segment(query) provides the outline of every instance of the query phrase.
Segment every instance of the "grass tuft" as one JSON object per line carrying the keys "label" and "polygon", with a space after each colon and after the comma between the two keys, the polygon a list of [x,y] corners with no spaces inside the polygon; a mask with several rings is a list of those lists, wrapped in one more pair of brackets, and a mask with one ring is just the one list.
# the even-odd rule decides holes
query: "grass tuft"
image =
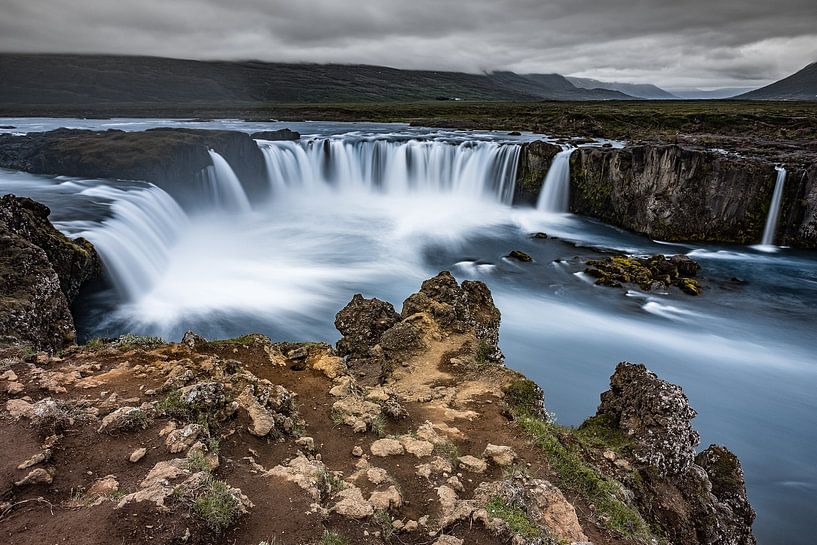
{"label": "grass tuft", "polygon": [[242,510],[238,500],[231,494],[229,485],[225,482],[216,479],[209,475],[202,486],[202,490],[193,501],[192,511],[214,532],[220,533],[234,524],[241,515]]}
{"label": "grass tuft", "polygon": [[514,534],[527,538],[535,538],[541,536],[541,532],[537,526],[533,523],[526,512],[520,508],[506,501],[502,498],[498,496],[493,496],[486,506],[490,517],[504,520]]}

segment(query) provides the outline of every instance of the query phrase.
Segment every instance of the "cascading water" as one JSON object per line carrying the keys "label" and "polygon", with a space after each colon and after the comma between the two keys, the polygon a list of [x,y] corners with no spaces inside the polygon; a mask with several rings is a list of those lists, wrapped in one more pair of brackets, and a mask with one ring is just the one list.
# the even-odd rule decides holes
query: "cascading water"
{"label": "cascading water", "polygon": [[296,187],[300,190],[328,185],[343,190],[358,190],[377,191],[389,194],[404,194],[412,192],[441,192],[488,198],[504,204],[511,204],[514,192],[519,146],[492,142],[469,142],[454,144],[438,141],[396,141],[356,139],[323,139],[303,142],[266,142],[261,145],[265,156],[273,193]]}
{"label": "cascading water", "polygon": [[96,247],[117,289],[124,298],[131,299],[148,290],[164,272],[168,262],[171,248],[189,223],[188,217],[172,197],[160,188],[153,186],[143,189],[123,190],[104,185],[83,190],[82,195],[101,198],[112,202],[110,209],[112,216],[95,228],[79,232],[78,235],[86,238]]}
{"label": "cascading water", "polygon": [[766,247],[773,247],[774,243],[776,230],[778,222],[780,208],[786,175],[786,171],[783,166],[776,167],[777,175],[775,186],[764,230],[761,246]]}
{"label": "cascading water", "polygon": [[215,205],[228,210],[238,212],[248,212],[251,208],[249,201],[240,180],[224,157],[213,150],[208,150],[213,165],[204,169],[203,176],[208,190]]}
{"label": "cascading water", "polygon": [[565,213],[569,211],[570,157],[575,148],[568,148],[556,154],[546,175],[539,197],[537,204],[537,209],[549,213]]}

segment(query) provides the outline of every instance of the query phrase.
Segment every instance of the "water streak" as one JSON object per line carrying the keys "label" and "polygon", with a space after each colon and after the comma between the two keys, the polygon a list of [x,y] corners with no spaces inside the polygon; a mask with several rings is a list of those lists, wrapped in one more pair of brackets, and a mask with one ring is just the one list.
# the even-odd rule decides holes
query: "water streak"
{"label": "water streak", "polygon": [[537,205],[537,209],[550,213],[565,213],[569,211],[570,158],[571,155],[575,148],[568,148],[556,154],[553,159],[542,186]]}
{"label": "water streak", "polygon": [[225,158],[213,150],[208,150],[213,165],[205,169],[203,174],[207,189],[215,205],[221,208],[238,212],[248,212],[251,208],[247,195],[239,179]]}
{"label": "water streak", "polygon": [[765,226],[761,245],[769,247],[774,245],[775,236],[777,227],[782,196],[786,175],[786,169],[782,167],[776,167],[777,173],[776,183]]}

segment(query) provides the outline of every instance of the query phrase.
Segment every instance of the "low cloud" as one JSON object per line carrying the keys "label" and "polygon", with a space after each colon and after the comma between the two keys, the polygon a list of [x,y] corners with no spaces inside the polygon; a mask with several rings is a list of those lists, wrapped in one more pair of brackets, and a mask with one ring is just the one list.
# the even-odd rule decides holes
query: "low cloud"
{"label": "low cloud", "polygon": [[536,0],[401,1],[385,0],[338,2],[334,0],[246,0],[230,2],[210,0],[142,0],[138,2],[98,0],[5,0],[0,21],[0,51],[138,54],[201,59],[253,59],[269,61],[379,64],[396,67],[478,72],[496,70],[566,74],[610,80],[654,83],[669,87],[758,86],[783,77],[817,60],[817,5],[813,0],[755,1],[712,1],[619,0],[612,2],[581,0],[543,2]]}

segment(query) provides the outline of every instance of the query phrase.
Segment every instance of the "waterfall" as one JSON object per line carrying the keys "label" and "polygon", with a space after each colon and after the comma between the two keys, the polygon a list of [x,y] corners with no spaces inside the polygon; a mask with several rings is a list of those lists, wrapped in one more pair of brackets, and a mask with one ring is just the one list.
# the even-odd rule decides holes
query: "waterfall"
{"label": "waterfall", "polygon": [[506,204],[512,204],[520,146],[490,142],[467,142],[456,144],[438,141],[409,140],[405,141],[388,141],[380,139],[317,139],[303,142],[260,142],[265,157],[272,193],[329,186],[342,190],[375,191],[394,194],[414,192],[446,192],[475,197],[482,197]]}
{"label": "waterfall", "polygon": [[156,186],[140,189],[123,190],[108,186],[102,185],[83,190],[82,194],[111,201],[110,207],[111,217],[100,224],[76,234],[86,238],[96,247],[115,286],[122,296],[130,299],[148,290],[165,271],[171,250],[179,234],[185,230],[189,222],[186,214],[171,196]]}
{"label": "waterfall", "polygon": [[775,236],[778,220],[780,207],[782,199],[782,194],[786,176],[786,171],[783,166],[776,167],[777,173],[775,186],[765,226],[761,245],[769,247],[774,245]]}
{"label": "waterfall", "polygon": [[207,189],[215,205],[221,208],[239,212],[245,212],[251,209],[250,203],[239,179],[224,157],[212,149],[208,151],[213,165],[206,168],[203,174]]}
{"label": "waterfall", "polygon": [[569,211],[570,156],[575,149],[571,147],[563,150],[555,155],[544,180],[537,204],[537,209],[551,213],[565,213]]}

